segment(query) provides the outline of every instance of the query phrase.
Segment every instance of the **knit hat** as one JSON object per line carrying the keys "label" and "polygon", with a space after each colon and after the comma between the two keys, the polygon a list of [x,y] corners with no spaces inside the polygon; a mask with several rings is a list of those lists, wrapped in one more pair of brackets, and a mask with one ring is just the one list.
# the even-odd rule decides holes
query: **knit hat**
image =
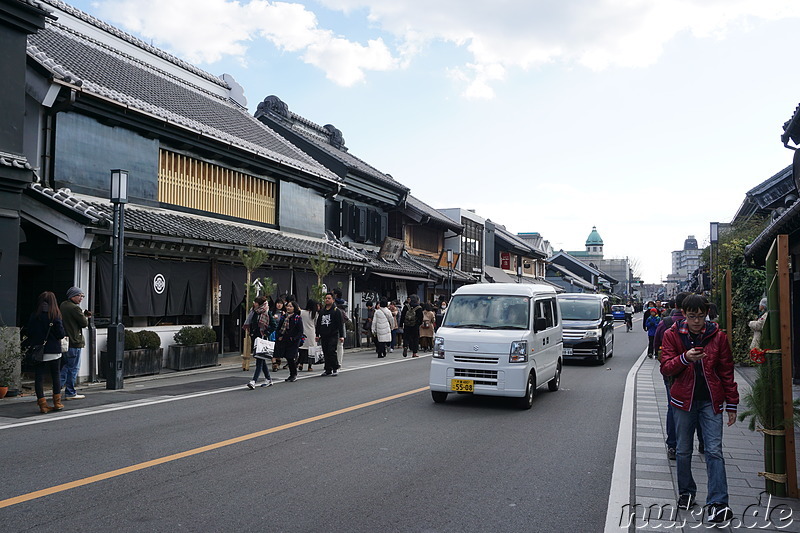
{"label": "knit hat", "polygon": [[74,287],[69,288],[66,294],[67,299],[70,299],[76,296],[80,295],[85,294],[83,290],[78,287],[72,286]]}

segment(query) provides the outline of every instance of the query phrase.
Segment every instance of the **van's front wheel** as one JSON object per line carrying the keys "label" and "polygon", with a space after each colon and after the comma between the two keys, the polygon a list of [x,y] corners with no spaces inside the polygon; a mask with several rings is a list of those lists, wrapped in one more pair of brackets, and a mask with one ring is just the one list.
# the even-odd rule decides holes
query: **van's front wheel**
{"label": "van's front wheel", "polygon": [[516,403],[517,407],[521,409],[526,410],[531,408],[533,404],[533,400],[536,394],[536,383],[535,376],[532,371],[529,375],[526,388],[525,394],[522,398],[517,398]]}
{"label": "van's front wheel", "polygon": [[443,403],[446,401],[448,394],[447,392],[437,391],[431,391],[432,398],[435,403]]}
{"label": "van's front wheel", "polygon": [[554,392],[558,390],[560,386],[560,384],[562,365],[560,361],[557,364],[556,374],[548,383],[548,391]]}

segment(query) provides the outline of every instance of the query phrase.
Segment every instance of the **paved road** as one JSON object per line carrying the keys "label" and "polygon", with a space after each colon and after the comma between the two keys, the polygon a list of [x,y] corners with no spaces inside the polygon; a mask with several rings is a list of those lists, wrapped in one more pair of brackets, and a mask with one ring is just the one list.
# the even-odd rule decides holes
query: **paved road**
{"label": "paved road", "polygon": [[[429,358],[403,359],[394,353],[383,363],[346,372],[335,378],[310,377],[253,391],[245,389],[239,372],[181,386],[136,388],[114,393],[118,406],[137,407],[4,429],[0,434],[3,444],[0,514],[5,531],[58,531],[66,524],[83,531],[427,531],[601,531],[604,524],[625,376],[647,341],[640,327],[627,334],[618,327],[615,355],[605,366],[569,365],[563,371],[562,390],[554,393],[541,390],[531,411],[518,411],[503,399],[452,395],[446,404],[434,404],[426,387]],[[173,402],[177,392],[185,396],[219,391]]]}

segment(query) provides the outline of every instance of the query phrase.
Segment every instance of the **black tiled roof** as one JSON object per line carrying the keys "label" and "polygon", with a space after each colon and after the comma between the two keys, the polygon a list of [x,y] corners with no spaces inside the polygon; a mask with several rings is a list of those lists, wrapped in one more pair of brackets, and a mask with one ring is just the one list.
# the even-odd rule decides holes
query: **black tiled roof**
{"label": "black tiled roof", "polygon": [[[366,264],[368,259],[356,251],[332,241],[291,236],[278,231],[205,217],[173,212],[165,209],[128,204],[125,209],[125,230],[130,236],[143,235],[160,235],[177,239],[188,239],[215,244],[223,244],[241,246],[253,245],[271,251],[312,256],[320,252],[328,255],[332,260]],[[73,195],[69,189],[52,190],[34,182],[28,189],[52,202],[55,202],[77,215],[87,216],[95,227],[108,227],[112,216],[112,205],[107,201],[93,197],[80,197]]]}
{"label": "black tiled roof", "polygon": [[207,80],[215,83],[224,88],[230,88],[224,80],[159,49],[96,18],[60,0],[27,0],[30,4],[34,5],[38,3],[50,5],[81,20],[94,26],[108,33],[124,40],[160,58],[168,61],[186,70]]}
{"label": "black tiled roof", "polygon": [[[365,258],[353,250],[326,240],[307,239],[288,235],[279,231],[260,228],[232,222],[220,221],[205,217],[177,213],[164,209],[128,205],[125,210],[125,232],[159,235],[243,246],[250,245],[272,251],[306,254],[312,256],[320,252],[328,255],[332,259],[366,263]],[[109,203],[89,202],[93,207],[107,216],[111,215],[112,207]]]}
{"label": "black tiled roof", "polygon": [[199,133],[207,137],[239,148],[324,179],[340,181],[338,177],[272,130],[252,117],[238,104],[145,63],[140,60],[92,39],[58,23],[48,23],[47,28],[28,37],[28,55],[50,71],[55,77],[81,87],[81,91],[114,101],[125,107],[154,116],[185,129]]}
{"label": "black tiled roof", "polygon": [[26,157],[22,155],[14,154],[9,153],[0,151],[0,166],[4,166],[28,170],[31,170],[32,168],[28,161]]}
{"label": "black tiled roof", "polygon": [[463,225],[451,219],[413,195],[409,194],[407,198],[407,206],[412,209],[424,215],[429,217],[434,221],[451,229],[459,233],[463,230]]}
{"label": "black tiled roof", "polygon": [[391,273],[401,275],[408,275],[422,277],[429,277],[429,271],[412,260],[405,252],[399,256],[397,260],[393,261],[387,261],[378,257],[378,252],[360,250],[358,251],[369,260],[368,266],[369,270],[376,272]]}
{"label": "black tiled roof", "polygon": [[[331,133],[323,127],[289,110],[289,121],[277,115],[266,107],[262,106],[263,115],[289,129],[294,133],[313,144],[317,147],[343,164],[350,170],[356,170],[365,175],[406,191],[411,190],[398,182],[390,175],[382,172],[349,152],[346,146],[338,148],[330,143]],[[256,116],[261,115],[257,111]]]}
{"label": "black tiled roof", "polygon": [[[412,260],[418,263],[425,268],[428,269],[437,277],[447,278],[449,272],[445,269],[439,268],[437,264],[437,260],[420,256],[411,256]],[[458,269],[454,268],[452,271],[454,281],[459,282],[474,282],[476,278]]]}

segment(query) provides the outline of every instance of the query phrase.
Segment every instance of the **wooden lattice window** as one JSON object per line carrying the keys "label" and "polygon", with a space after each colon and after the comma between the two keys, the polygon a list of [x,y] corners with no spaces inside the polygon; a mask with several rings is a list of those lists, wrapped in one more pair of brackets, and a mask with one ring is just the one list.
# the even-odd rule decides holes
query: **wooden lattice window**
{"label": "wooden lattice window", "polygon": [[158,201],[165,203],[218,214],[270,224],[276,224],[276,182],[253,176],[162,149],[159,155]]}

